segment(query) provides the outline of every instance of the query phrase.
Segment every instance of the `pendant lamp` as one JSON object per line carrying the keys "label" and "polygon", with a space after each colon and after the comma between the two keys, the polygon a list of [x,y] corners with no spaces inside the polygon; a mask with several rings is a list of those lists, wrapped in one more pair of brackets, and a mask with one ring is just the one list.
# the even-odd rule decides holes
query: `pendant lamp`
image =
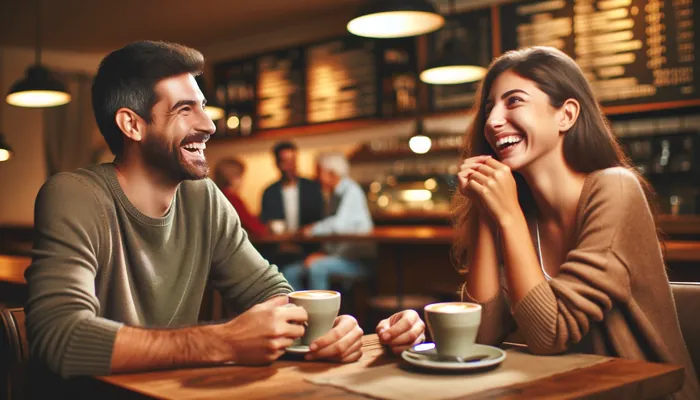
{"label": "pendant lamp", "polygon": [[[486,73],[486,69],[480,66],[476,58],[476,51],[470,47],[467,41],[463,38],[457,37],[454,26],[448,32],[449,37],[445,42],[438,56],[434,59],[428,62],[425,70],[420,73],[420,77],[421,81],[431,84],[455,84],[473,82],[482,79]],[[450,0],[451,8],[451,14],[455,15],[455,0]]]}
{"label": "pendant lamp", "polygon": [[216,121],[224,117],[225,113],[223,107],[219,104],[215,95],[208,93],[205,82],[204,78],[200,75],[195,77],[195,81],[196,80],[207,101],[206,107],[205,111],[212,121]]}
{"label": "pendant lamp", "polygon": [[41,33],[40,0],[36,0],[36,34],[35,65],[28,68],[26,72],[26,76],[12,85],[6,97],[6,102],[14,106],[35,108],[59,106],[68,103],[71,97],[61,82],[52,77],[51,72],[46,68],[41,65]]}
{"label": "pendant lamp", "polygon": [[9,160],[13,155],[14,154],[13,150],[10,146],[6,141],[4,136],[1,131],[0,134],[0,162]]}
{"label": "pendant lamp", "polygon": [[371,0],[363,7],[358,15],[347,24],[347,30],[354,35],[373,38],[394,38],[416,36],[435,31],[443,26],[445,22],[443,16],[438,13],[432,3],[427,0]]}

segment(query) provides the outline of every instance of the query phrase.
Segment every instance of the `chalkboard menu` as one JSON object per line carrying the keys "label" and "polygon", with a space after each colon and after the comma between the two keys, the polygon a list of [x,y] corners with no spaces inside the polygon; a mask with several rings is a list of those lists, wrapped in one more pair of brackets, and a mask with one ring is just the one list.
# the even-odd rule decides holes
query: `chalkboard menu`
{"label": "chalkboard menu", "polygon": [[416,42],[415,38],[403,38],[399,39],[377,41],[378,55],[378,61],[377,65],[379,78],[379,86],[378,91],[381,97],[381,116],[389,117],[416,113],[417,107],[417,88],[418,82],[417,61]]}
{"label": "chalkboard menu", "polygon": [[295,48],[261,56],[257,60],[258,79],[257,84],[257,128],[262,130],[300,125],[305,122],[305,107],[303,66],[303,53],[301,48]]}
{"label": "chalkboard menu", "polygon": [[350,119],[377,115],[378,106],[376,63],[376,41],[369,39],[352,36],[306,47],[307,85],[307,123],[317,123]]}
{"label": "chalkboard menu", "polygon": [[598,99],[604,106],[631,105],[700,99],[700,73],[694,53],[695,28],[700,22],[695,3],[700,0],[591,0],[584,1],[541,0],[512,3],[500,7],[502,50],[506,50],[535,45],[549,45],[564,51],[575,59],[591,83]]}
{"label": "chalkboard menu", "polygon": [[217,83],[216,93],[217,99],[224,107],[226,113],[217,126],[217,134],[225,136],[246,136],[252,133],[256,115],[255,87],[256,77],[255,63],[252,59],[244,61],[230,62],[220,66],[215,73]]}
{"label": "chalkboard menu", "polygon": [[[493,57],[492,44],[492,25],[490,8],[473,11],[462,13],[448,17],[444,28],[430,35],[429,40],[429,56],[432,60],[440,54],[448,40],[457,40],[462,46],[461,51],[468,52],[476,63],[486,69]],[[469,107],[473,105],[480,81],[461,84],[439,85],[430,85],[430,104],[433,111],[445,110]]]}

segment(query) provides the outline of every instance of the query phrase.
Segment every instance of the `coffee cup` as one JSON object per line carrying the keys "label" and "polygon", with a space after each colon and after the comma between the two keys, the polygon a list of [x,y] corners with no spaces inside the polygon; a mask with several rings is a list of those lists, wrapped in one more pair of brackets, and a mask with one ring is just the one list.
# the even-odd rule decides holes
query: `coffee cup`
{"label": "coffee cup", "polygon": [[302,307],[307,311],[308,317],[306,328],[300,344],[309,346],[315,340],[331,330],[340,308],[341,300],[340,292],[327,290],[306,290],[302,291],[293,292],[289,294],[289,302]]}
{"label": "coffee cup", "polygon": [[466,357],[472,352],[480,324],[482,308],[480,304],[463,302],[430,303],[424,307],[424,313],[427,324],[435,345],[438,356],[447,358]]}
{"label": "coffee cup", "polygon": [[271,230],[273,234],[281,234],[285,232],[286,230],[286,224],[285,220],[271,220],[269,223],[270,230]]}

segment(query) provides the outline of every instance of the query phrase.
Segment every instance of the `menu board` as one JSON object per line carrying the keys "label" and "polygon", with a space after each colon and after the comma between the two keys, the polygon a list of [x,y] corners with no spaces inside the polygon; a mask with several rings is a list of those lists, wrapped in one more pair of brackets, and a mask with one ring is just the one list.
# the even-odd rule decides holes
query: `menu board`
{"label": "menu board", "polygon": [[261,56],[257,60],[257,122],[256,127],[261,130],[302,125],[305,121],[305,108],[303,62],[303,53],[300,47]]}
{"label": "menu board", "polygon": [[700,73],[694,53],[694,39],[699,20],[694,3],[700,0],[539,0],[513,3],[501,7],[502,50],[506,50],[535,45],[549,45],[564,51],[575,59],[590,82],[599,101],[606,106],[646,104],[699,99]]}
{"label": "menu board", "polygon": [[[468,52],[472,57],[475,63],[482,67],[487,68],[493,56],[492,45],[492,25],[490,8],[462,13],[449,17],[446,21],[446,26],[440,30],[430,35],[429,42],[429,57],[433,59],[439,56],[444,49],[445,43],[449,40],[456,40],[460,45],[461,51]],[[430,102],[432,110],[436,111],[469,107],[473,105],[480,81],[467,83],[443,85],[430,85]]]}
{"label": "menu board", "polygon": [[227,63],[217,67],[215,75],[217,79],[217,86],[216,93],[217,99],[224,107],[226,114],[219,122],[217,132],[226,136],[246,136],[252,133],[256,115],[255,110],[256,106],[255,95],[256,72],[254,60],[246,60]]}
{"label": "menu board", "polygon": [[379,79],[379,87],[378,92],[381,99],[381,116],[386,117],[413,114],[417,111],[417,90],[418,80],[416,38],[402,38],[400,39],[387,39],[376,42],[378,48],[377,63]]}
{"label": "menu board", "polygon": [[375,40],[353,36],[312,45],[306,48],[307,104],[307,123],[317,123],[351,119],[361,117],[376,116],[378,108]]}

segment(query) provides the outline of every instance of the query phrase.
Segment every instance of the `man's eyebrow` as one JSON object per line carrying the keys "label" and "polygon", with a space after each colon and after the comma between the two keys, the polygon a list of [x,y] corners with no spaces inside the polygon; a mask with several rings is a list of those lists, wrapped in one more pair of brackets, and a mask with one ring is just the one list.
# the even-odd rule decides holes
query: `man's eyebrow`
{"label": "man's eyebrow", "polygon": [[[177,109],[183,106],[194,106],[198,103],[197,102],[196,100],[181,100],[177,102],[170,108],[169,112],[173,112]],[[206,104],[206,100],[203,100],[203,104]]]}

